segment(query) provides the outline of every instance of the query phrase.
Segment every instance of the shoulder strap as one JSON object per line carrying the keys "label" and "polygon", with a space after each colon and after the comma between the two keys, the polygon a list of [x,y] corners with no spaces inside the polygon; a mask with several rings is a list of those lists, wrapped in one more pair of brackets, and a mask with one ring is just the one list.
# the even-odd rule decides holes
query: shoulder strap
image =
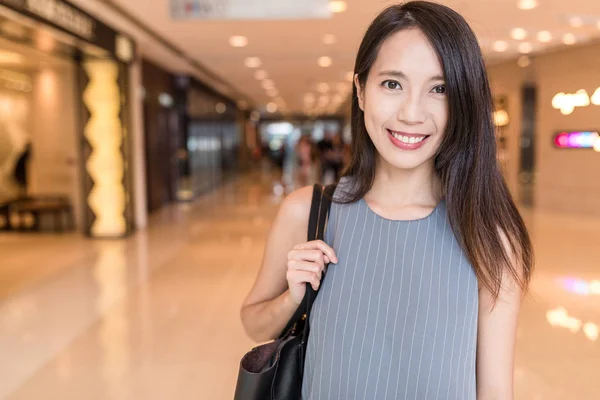
{"label": "shoulder strap", "polygon": [[[307,237],[308,241],[319,240],[324,240],[324,233],[326,228],[334,190],[335,190],[335,185],[324,186],[319,184],[315,184],[313,190],[313,195],[310,212],[309,220],[308,233]],[[305,299],[309,297],[309,303],[305,313],[309,314],[312,303],[310,300],[310,296],[306,296]],[[308,293],[309,292],[314,295],[315,293],[310,284],[307,284]],[[314,296],[312,296],[314,301]]]}
{"label": "shoulder strap", "polygon": [[324,232],[327,224],[328,216],[335,188],[335,185],[324,186],[319,184],[315,184],[313,190],[313,195],[310,212],[309,220],[308,237],[307,236],[308,241],[317,240],[323,240],[324,236]]}
{"label": "shoulder strap", "polygon": [[[333,196],[336,186],[334,185],[324,186],[319,184],[315,184],[313,190],[313,194],[310,211],[307,237],[308,241],[317,240],[323,240]],[[302,302],[282,333],[283,337],[300,322],[304,322],[303,327],[303,334],[306,339],[308,335],[308,320],[317,292],[315,292],[310,284],[307,284],[306,293]]]}
{"label": "shoulder strap", "polygon": [[[327,223],[333,195],[333,191],[335,190],[335,186],[331,185],[326,187],[315,183],[313,191],[313,201],[312,199],[309,222],[308,240],[324,240],[324,233]],[[306,293],[300,307],[303,311],[302,319],[304,320],[303,335],[305,342],[308,338],[309,330],[309,319],[313,304],[316,298],[317,292],[313,289],[311,285],[307,283],[306,288]],[[321,281],[324,279],[325,273],[323,273]]]}
{"label": "shoulder strap", "polygon": [[308,229],[308,233],[307,237],[308,241],[317,240],[319,231],[319,222],[322,205],[322,200],[324,191],[324,187],[319,184],[315,184],[313,188],[313,193],[310,211]]}

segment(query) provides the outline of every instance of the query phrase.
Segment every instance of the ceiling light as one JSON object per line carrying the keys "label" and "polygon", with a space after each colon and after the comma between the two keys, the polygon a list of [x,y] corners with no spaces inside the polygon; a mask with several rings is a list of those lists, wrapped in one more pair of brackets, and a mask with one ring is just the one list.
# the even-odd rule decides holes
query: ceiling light
{"label": "ceiling light", "polygon": [[570,17],[568,21],[570,26],[574,28],[579,28],[583,26],[584,24],[584,20],[583,22],[582,18],[575,16],[571,17]]}
{"label": "ceiling light", "polygon": [[329,57],[325,56],[318,58],[318,65],[321,67],[326,68],[331,66],[332,64],[332,59]]}
{"label": "ceiling light", "polygon": [[521,67],[524,68],[528,67],[531,63],[531,61],[529,57],[525,55],[518,58],[517,64]]}
{"label": "ceiling light", "polygon": [[332,13],[341,13],[346,11],[347,9],[347,3],[344,1],[330,1],[329,4],[329,8]]}
{"label": "ceiling light", "polygon": [[598,23],[596,24],[598,29],[600,29],[600,20],[596,22]]}
{"label": "ceiling light", "polygon": [[327,93],[330,89],[329,85],[326,83],[320,83],[319,85],[318,83],[317,90],[321,93]]}
{"label": "ceiling light", "polygon": [[227,108],[225,104],[223,103],[217,103],[215,107],[215,109],[217,113],[222,114],[226,112]]}
{"label": "ceiling light", "polygon": [[330,45],[335,44],[337,40],[334,34],[325,34],[323,38],[323,42],[328,45]]}
{"label": "ceiling light", "polygon": [[277,112],[278,108],[277,104],[273,102],[267,104],[266,109],[269,113],[273,113]]}
{"label": "ceiling light", "polygon": [[250,119],[255,122],[259,121],[261,115],[259,111],[255,110],[253,111],[252,111],[250,115]]}
{"label": "ceiling light", "polygon": [[257,57],[247,57],[244,62],[245,66],[249,68],[257,68],[261,66],[262,65],[262,61]]}
{"label": "ceiling light", "polygon": [[257,80],[263,80],[267,78],[268,76],[267,72],[264,70],[257,70],[254,75]]}
{"label": "ceiling light", "polygon": [[588,339],[592,341],[596,341],[599,337],[600,329],[596,324],[589,322],[583,326],[583,331],[585,335]]}
{"label": "ceiling light", "polygon": [[524,42],[519,45],[519,52],[524,54],[528,54],[532,52],[533,48],[533,46],[528,42]]}
{"label": "ceiling light", "polygon": [[505,52],[508,48],[508,44],[506,41],[500,40],[495,42],[494,41],[493,47],[494,51],[499,52]]}
{"label": "ceiling light", "polygon": [[521,28],[516,28],[511,31],[511,37],[516,40],[524,40],[527,36],[527,32],[525,29]]}
{"label": "ceiling light", "polygon": [[518,8],[522,10],[531,10],[537,7],[539,5],[538,4],[537,0],[519,0],[518,4]]}
{"label": "ceiling light", "polygon": [[267,95],[270,97],[277,97],[279,95],[279,91],[275,88],[274,87],[272,88],[267,89]]}
{"label": "ceiling light", "polygon": [[323,95],[319,97],[318,102],[318,106],[321,107],[322,107],[328,104],[330,100],[328,96],[327,95]]}
{"label": "ceiling light", "polygon": [[347,72],[345,77],[348,82],[353,82],[354,80],[354,72],[352,71],[348,71],[350,72]]}
{"label": "ceiling light", "polygon": [[242,36],[238,36],[236,35],[229,38],[229,44],[233,47],[239,48],[246,47],[248,44],[248,40],[246,37]]}
{"label": "ceiling light", "polygon": [[338,94],[333,96],[333,103],[338,104],[342,103],[343,101],[343,97],[340,95]]}
{"label": "ceiling light", "polygon": [[304,97],[305,104],[306,103],[314,103],[316,100],[316,96],[312,93],[307,93]]}
{"label": "ceiling light", "polygon": [[537,39],[539,42],[546,43],[550,42],[552,39],[552,34],[548,31],[539,31],[537,35]]}
{"label": "ceiling light", "polygon": [[572,45],[576,43],[577,41],[577,40],[574,34],[570,33],[568,33],[563,36],[563,43],[567,45]]}
{"label": "ceiling light", "polygon": [[158,97],[158,102],[164,107],[169,108],[173,106],[174,102],[174,101],[171,95],[166,93],[160,93]]}
{"label": "ceiling light", "polygon": [[273,81],[269,79],[266,79],[262,81],[262,87],[267,90],[271,88],[274,88],[275,85]]}

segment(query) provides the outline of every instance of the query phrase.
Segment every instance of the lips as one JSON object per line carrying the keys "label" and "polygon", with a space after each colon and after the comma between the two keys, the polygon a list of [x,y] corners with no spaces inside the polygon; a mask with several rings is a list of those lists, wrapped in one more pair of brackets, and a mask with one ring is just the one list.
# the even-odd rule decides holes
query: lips
{"label": "lips", "polygon": [[430,135],[403,132],[399,131],[393,131],[388,129],[388,136],[393,145],[398,148],[404,150],[415,150],[423,146],[426,142]]}
{"label": "lips", "polygon": [[402,142],[406,144],[412,144],[419,143],[429,137],[430,135],[419,134],[403,132],[399,131],[393,131],[388,129],[388,131],[393,137]]}

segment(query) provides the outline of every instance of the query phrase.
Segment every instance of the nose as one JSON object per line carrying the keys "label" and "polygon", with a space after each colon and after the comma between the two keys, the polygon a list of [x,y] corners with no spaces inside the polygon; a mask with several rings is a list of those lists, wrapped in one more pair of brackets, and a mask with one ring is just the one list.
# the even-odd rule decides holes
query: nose
{"label": "nose", "polygon": [[397,116],[398,120],[408,125],[414,125],[423,123],[425,120],[425,112],[423,102],[420,95],[418,93],[414,93],[408,94],[404,98],[402,103],[399,108]]}

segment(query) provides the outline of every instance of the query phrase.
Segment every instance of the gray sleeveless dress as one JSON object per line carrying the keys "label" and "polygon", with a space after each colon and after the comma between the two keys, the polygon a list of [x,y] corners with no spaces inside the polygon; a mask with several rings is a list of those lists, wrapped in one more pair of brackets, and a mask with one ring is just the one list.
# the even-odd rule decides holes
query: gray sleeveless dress
{"label": "gray sleeveless dress", "polygon": [[331,264],[315,302],[310,321],[311,329],[301,396],[306,400],[386,400],[391,399],[414,400],[476,400],[476,376],[475,365],[477,336],[478,284],[475,273],[458,243],[448,222],[445,202],[441,201],[430,216],[416,221],[396,221],[383,218],[373,212],[363,200],[350,204],[333,203],[324,241],[333,246],[339,259],[338,265]]}

